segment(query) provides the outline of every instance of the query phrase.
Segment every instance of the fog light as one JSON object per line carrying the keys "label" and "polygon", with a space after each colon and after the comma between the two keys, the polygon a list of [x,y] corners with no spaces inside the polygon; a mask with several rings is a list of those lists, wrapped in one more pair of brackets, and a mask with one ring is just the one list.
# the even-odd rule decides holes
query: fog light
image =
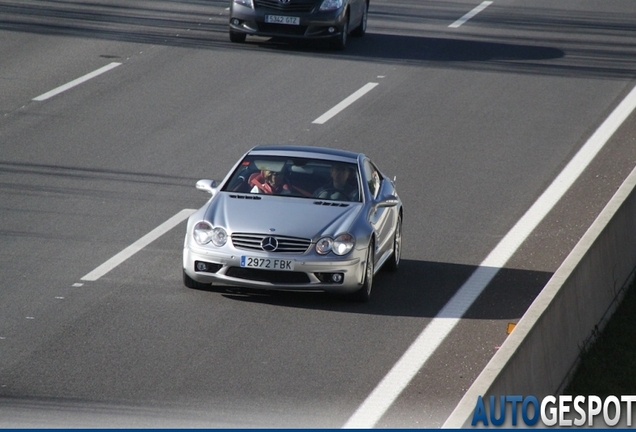
{"label": "fog light", "polygon": [[233,18],[232,20],[232,24],[236,26],[238,26],[240,24],[240,20],[236,18]]}
{"label": "fog light", "polygon": [[215,273],[222,268],[222,264],[212,263],[199,261],[195,261],[195,271],[200,272]]}
{"label": "fog light", "polygon": [[343,283],[344,275],[343,273],[325,273],[319,272],[321,273],[315,273],[315,275],[322,283],[329,284],[341,284]]}
{"label": "fog light", "polygon": [[328,30],[329,33],[334,33],[336,30],[337,29],[333,27],[329,27]]}

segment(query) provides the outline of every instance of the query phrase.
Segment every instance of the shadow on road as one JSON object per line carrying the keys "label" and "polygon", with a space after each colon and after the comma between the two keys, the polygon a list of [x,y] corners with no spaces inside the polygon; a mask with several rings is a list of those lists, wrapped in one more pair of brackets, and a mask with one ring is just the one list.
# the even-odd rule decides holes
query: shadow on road
{"label": "shadow on road", "polygon": [[[329,295],[321,293],[305,293],[270,291],[228,287],[212,287],[209,291],[217,292],[230,299],[246,302],[262,303],[284,307],[327,310],[336,312],[396,316],[425,317],[434,318],[444,306],[477,268],[476,266],[409,260],[402,260],[399,271],[395,273],[380,271],[375,278],[371,301],[364,304],[356,303],[343,296]],[[519,319],[551,277],[552,273],[504,268],[500,270],[493,280],[466,313],[463,318],[472,319]]]}

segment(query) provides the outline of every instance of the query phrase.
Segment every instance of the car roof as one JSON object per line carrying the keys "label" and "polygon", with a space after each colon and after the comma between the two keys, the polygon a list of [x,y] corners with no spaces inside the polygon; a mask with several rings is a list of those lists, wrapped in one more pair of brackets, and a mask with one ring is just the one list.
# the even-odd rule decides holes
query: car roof
{"label": "car roof", "polygon": [[248,153],[249,154],[288,156],[293,157],[301,157],[314,158],[318,157],[322,159],[356,162],[361,154],[343,150],[329,148],[305,146],[283,145],[260,145],[252,148]]}

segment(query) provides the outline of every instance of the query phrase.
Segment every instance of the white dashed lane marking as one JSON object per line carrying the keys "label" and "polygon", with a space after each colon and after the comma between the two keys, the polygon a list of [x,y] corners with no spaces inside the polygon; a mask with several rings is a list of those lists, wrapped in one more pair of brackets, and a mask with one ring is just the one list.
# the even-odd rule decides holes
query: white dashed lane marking
{"label": "white dashed lane marking", "polygon": [[349,96],[325,113],[311,123],[318,124],[323,124],[332,118],[371,90],[379,84],[371,82],[365,85],[361,88]]}
{"label": "white dashed lane marking", "polygon": [[493,1],[483,1],[480,5],[475,8],[453,23],[448,27],[453,28],[458,28],[472,18],[485,9],[493,3]]}
{"label": "white dashed lane marking", "polygon": [[85,82],[110,70],[122,64],[117,62],[113,62],[92,72],[63,85],[41,95],[33,99],[33,101],[43,101],[48,99]]}
{"label": "white dashed lane marking", "polygon": [[190,209],[184,209],[126,248],[81,278],[84,281],[95,281],[103,276],[116,267],[135,254],[173,228],[190,216],[196,210]]}

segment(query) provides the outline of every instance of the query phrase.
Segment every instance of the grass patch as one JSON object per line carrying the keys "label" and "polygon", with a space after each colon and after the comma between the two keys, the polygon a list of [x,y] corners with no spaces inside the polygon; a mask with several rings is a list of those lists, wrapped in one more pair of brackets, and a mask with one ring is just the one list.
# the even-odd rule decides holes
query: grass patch
{"label": "grass patch", "polygon": [[629,395],[636,394],[636,282],[628,288],[622,301],[602,332],[586,352],[582,353],[581,360],[571,382],[563,392],[564,394],[579,395],[596,395],[604,398],[610,395]]}

